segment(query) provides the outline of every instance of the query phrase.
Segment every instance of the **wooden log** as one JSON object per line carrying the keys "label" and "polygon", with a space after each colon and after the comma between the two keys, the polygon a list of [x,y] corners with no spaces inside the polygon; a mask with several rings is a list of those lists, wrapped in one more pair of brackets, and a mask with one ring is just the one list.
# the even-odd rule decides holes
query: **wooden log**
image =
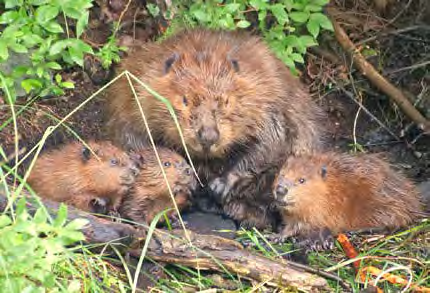
{"label": "wooden log", "polygon": [[[179,229],[169,231],[155,229],[147,251],[146,256],[160,262],[183,265],[204,270],[212,270],[220,272],[229,271],[247,279],[251,279],[277,286],[287,286],[296,287],[302,290],[319,292],[324,291],[330,291],[327,281],[322,277],[306,272],[303,268],[294,267],[291,262],[278,262],[246,250],[236,241],[213,235],[203,235],[187,231],[193,245],[190,245],[184,236],[184,231]],[[101,243],[111,243],[129,247],[130,256],[140,257],[142,247],[145,240],[146,231],[143,227],[138,229],[128,224],[118,223],[91,215],[69,206],[68,211],[68,221],[78,218],[87,219],[89,223],[82,231],[85,236],[85,241],[92,244]],[[59,203],[43,199],[43,203],[51,215],[55,216],[59,208]],[[28,197],[27,204],[29,213],[33,215],[39,206],[32,198]],[[0,212],[4,211],[8,202],[7,197],[0,191]]]}

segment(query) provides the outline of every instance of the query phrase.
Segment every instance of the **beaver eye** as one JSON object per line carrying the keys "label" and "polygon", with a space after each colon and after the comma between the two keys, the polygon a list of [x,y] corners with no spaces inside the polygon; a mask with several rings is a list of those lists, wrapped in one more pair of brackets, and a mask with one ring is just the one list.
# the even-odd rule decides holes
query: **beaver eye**
{"label": "beaver eye", "polygon": [[191,175],[191,171],[190,168],[186,168],[185,172],[186,174],[187,175]]}
{"label": "beaver eye", "polygon": [[166,167],[168,167],[172,164],[169,162],[164,162],[164,166]]}
{"label": "beaver eye", "polygon": [[110,161],[110,165],[113,166],[117,165],[118,164],[118,160],[114,158],[113,157]]}
{"label": "beaver eye", "polygon": [[301,178],[297,181],[301,184],[305,183],[306,180],[303,178]]}
{"label": "beaver eye", "polygon": [[188,106],[188,101],[186,97],[187,96],[183,96],[183,104],[186,106]]}

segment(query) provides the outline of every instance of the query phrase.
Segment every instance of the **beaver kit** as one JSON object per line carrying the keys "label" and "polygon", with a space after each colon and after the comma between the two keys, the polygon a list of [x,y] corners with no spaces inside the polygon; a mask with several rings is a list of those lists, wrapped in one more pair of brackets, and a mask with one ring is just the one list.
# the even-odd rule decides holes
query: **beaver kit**
{"label": "beaver kit", "polygon": [[89,149],[80,142],[72,142],[58,149],[43,154],[37,159],[28,179],[28,183],[39,196],[56,201],[72,205],[87,212],[104,213],[117,210],[124,196],[133,182],[138,171],[136,163],[122,150],[108,142],[88,141]]}
{"label": "beaver kit", "polygon": [[282,214],[285,226],[281,232],[284,237],[298,235],[324,235],[323,230],[327,229],[333,233],[372,228],[397,228],[406,226],[423,214],[419,194],[412,182],[395,170],[378,155],[370,154],[351,155],[343,153],[328,152],[289,158],[282,169],[273,186],[273,193],[275,197],[275,202]]}
{"label": "beaver kit", "polygon": [[[138,151],[137,154],[140,158],[140,171],[130,192],[125,198],[120,210],[121,216],[139,223],[150,224],[154,217],[162,211],[169,208],[174,209],[168,212],[168,216],[172,218],[176,216],[173,202],[158,161],[153,148],[146,148]],[[190,205],[191,196],[197,185],[197,181],[190,167],[184,158],[175,152],[165,148],[156,147],[161,161],[169,184],[179,211],[183,210]]]}
{"label": "beaver kit", "polygon": [[[200,177],[206,188],[200,191],[198,197],[212,195],[209,201],[218,203],[224,213],[248,227],[264,228],[273,224],[276,217],[268,208],[272,199],[268,197],[275,175],[286,157],[292,154],[305,154],[321,148],[324,134],[323,112],[311,99],[297,78],[293,77],[289,70],[268,48],[260,38],[244,32],[233,32],[196,29],[183,31],[159,43],[147,43],[139,50],[135,50],[122,60],[117,72],[127,70],[164,97],[172,104],[181,127],[186,145]],[[109,87],[106,103],[107,130],[115,141],[125,148],[140,148],[148,145],[148,137],[138,105],[125,76]],[[185,157],[182,140],[166,106],[143,88],[140,84],[133,82],[142,108],[148,122],[151,133],[158,145],[177,150]]]}

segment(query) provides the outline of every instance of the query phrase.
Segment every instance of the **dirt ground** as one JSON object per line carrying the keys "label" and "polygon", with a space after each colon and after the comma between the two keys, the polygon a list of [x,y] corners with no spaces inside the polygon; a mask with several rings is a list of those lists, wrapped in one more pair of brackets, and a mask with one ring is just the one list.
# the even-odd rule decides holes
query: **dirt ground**
{"label": "dirt ground", "polygon": [[[304,67],[300,68],[302,73],[301,78],[309,87],[313,96],[329,114],[329,127],[332,147],[348,151],[353,149],[354,140],[368,152],[385,152],[390,160],[417,182],[430,180],[430,137],[421,134],[389,99],[377,90],[361,75],[353,68],[345,54],[339,47],[331,34],[326,34],[320,40],[321,44],[320,48],[310,50]],[[346,13],[342,23],[354,42],[363,43],[359,46],[373,56],[367,59],[394,84],[409,93],[418,109],[429,118],[430,108],[429,66],[423,66],[430,56],[430,27],[423,6],[427,2],[423,1],[397,1],[379,13],[368,1],[336,1],[333,6]],[[19,147],[24,150],[29,149],[40,140],[47,126],[57,124],[50,116],[62,118],[102,86],[99,79],[108,76],[104,71],[97,77],[97,67],[92,63],[84,69],[76,67],[62,73],[64,79],[74,80],[76,88],[68,91],[64,97],[47,98],[38,100],[20,114],[18,119]],[[70,118],[67,125],[83,138],[104,138],[102,101],[99,96]],[[135,36],[139,43],[154,39],[159,34],[160,22],[142,14],[142,19],[134,30],[128,25],[124,25],[119,37],[123,38]],[[104,42],[109,34],[109,17],[116,17],[111,15],[107,18],[103,4],[92,11],[91,29],[84,36],[95,46]],[[73,135],[64,127],[60,127],[46,142],[45,149],[51,148],[73,139]],[[11,122],[0,134],[1,145],[8,155],[14,155],[14,132]],[[0,125],[11,116],[10,108],[0,100]],[[27,102],[22,98],[16,107],[17,111]],[[366,110],[360,110],[357,101],[361,101]],[[418,10],[423,11],[424,15],[414,13]],[[100,81],[106,83],[107,79]]]}

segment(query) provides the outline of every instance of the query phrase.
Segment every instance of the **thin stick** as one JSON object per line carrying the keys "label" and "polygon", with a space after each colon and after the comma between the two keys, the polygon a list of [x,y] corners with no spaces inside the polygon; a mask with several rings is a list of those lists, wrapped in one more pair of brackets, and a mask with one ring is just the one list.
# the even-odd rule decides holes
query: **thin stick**
{"label": "thin stick", "polygon": [[353,58],[355,65],[362,74],[368,78],[370,82],[394,101],[404,113],[422,129],[427,132],[430,128],[430,123],[411,103],[400,90],[389,82],[368,62],[351,41],[346,33],[337,22],[333,16],[333,12],[330,8],[326,10],[331,18],[335,32],[336,38],[345,51],[347,51]]}

